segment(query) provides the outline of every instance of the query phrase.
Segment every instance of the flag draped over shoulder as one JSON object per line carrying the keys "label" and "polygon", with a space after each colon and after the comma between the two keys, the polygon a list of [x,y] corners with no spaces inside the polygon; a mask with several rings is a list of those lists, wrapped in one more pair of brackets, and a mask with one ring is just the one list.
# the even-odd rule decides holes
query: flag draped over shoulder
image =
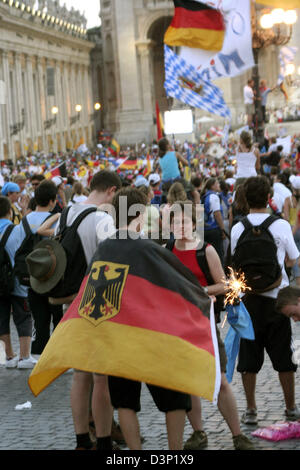
{"label": "flag draped over shoulder", "polygon": [[300,8],[300,0],[256,0],[256,3],[271,6],[271,7],[282,8],[286,10],[289,9]]}
{"label": "flag draped over shoulder", "polygon": [[88,274],[81,285],[80,292],[55,330],[29,378],[29,385],[34,395],[38,395],[53,381],[70,368],[131,379],[203,397],[216,403],[220,385],[220,370],[218,349],[212,304],[194,276],[173,254],[150,240],[141,240],[123,239],[127,232],[118,232],[116,239],[108,239],[100,244],[90,266]]}
{"label": "flag draped over shoulder", "polygon": [[208,6],[205,2],[186,0],[174,0],[175,14],[171,23],[165,34],[164,41],[168,46],[186,46],[194,48],[198,48],[208,50],[218,51],[222,49],[225,33],[225,26],[221,12]]}

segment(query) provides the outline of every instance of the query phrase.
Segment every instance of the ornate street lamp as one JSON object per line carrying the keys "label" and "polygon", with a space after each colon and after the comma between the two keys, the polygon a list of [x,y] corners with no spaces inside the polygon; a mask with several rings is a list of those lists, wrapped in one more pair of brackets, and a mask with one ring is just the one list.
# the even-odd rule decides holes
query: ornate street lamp
{"label": "ornate street lamp", "polygon": [[[271,45],[280,46],[286,45],[290,40],[292,36],[293,26],[297,20],[297,12],[294,10],[285,10],[281,8],[272,9],[263,7],[256,4],[252,3],[252,43],[255,66],[253,70],[253,77],[255,84],[255,89],[256,97],[260,98],[259,79],[259,70],[258,66],[259,60],[259,51]],[[261,100],[257,99],[255,101],[254,135],[256,141],[262,144],[264,141],[264,125],[261,106]],[[284,1],[282,3],[284,6]]]}

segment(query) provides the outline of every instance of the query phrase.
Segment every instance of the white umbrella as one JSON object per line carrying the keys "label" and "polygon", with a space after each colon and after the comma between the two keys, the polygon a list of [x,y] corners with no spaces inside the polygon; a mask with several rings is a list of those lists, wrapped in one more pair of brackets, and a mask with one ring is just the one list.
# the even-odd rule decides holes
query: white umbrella
{"label": "white umbrella", "polygon": [[226,151],[221,145],[217,144],[214,144],[210,146],[207,153],[208,155],[215,158],[220,159],[225,155]]}
{"label": "white umbrella", "polygon": [[214,120],[215,119],[205,116],[202,117],[197,120],[196,119],[196,123],[202,123],[213,122]]}

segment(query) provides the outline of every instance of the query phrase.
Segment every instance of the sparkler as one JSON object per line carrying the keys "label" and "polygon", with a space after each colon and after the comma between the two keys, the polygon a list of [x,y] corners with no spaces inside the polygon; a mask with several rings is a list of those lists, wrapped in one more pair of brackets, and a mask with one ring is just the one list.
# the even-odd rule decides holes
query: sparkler
{"label": "sparkler", "polygon": [[[229,267],[230,274],[228,278],[223,280],[226,290],[225,299],[224,301],[225,305],[238,306],[240,303],[240,295],[248,290],[251,291],[251,288],[247,286],[244,273],[234,272],[233,268]],[[227,318],[227,312],[223,322],[222,327],[223,328],[226,322]]]}

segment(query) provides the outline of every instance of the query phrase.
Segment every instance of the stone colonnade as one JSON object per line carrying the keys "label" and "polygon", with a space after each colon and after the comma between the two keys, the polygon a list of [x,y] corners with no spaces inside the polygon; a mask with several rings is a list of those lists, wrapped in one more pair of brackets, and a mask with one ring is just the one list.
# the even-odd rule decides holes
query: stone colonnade
{"label": "stone colonnade", "polygon": [[[82,139],[88,146],[94,139],[94,114],[89,58],[88,54],[85,63],[79,63],[75,56],[73,61],[66,57],[66,61],[12,50],[2,49],[0,53],[0,79],[2,83],[2,90],[0,104],[0,159],[14,159],[29,153],[42,152],[46,153],[64,151],[74,148]],[[82,106],[81,111],[76,111],[76,105]]]}

